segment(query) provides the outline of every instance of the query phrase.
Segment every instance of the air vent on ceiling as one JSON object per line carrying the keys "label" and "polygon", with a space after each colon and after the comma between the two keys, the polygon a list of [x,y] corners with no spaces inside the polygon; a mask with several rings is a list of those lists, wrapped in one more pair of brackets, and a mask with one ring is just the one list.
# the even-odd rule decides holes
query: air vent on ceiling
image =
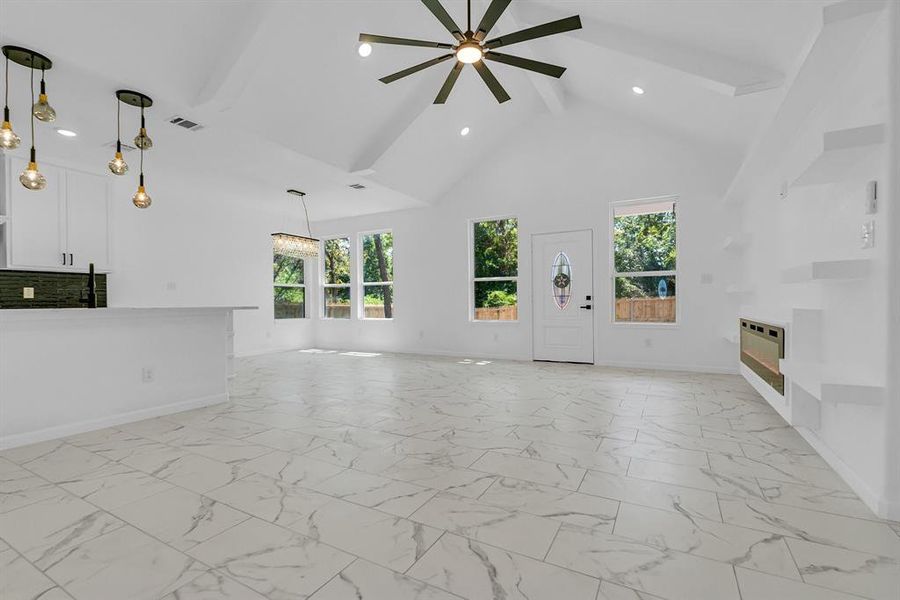
{"label": "air vent on ceiling", "polygon": [[366,189],[366,186],[362,184],[358,183],[353,183],[355,184],[349,184],[350,188],[358,190],[362,190]]}
{"label": "air vent on ceiling", "polygon": [[[121,145],[121,149],[123,153],[131,152],[136,150],[135,146],[122,142]],[[114,149],[117,147],[117,143],[114,139],[113,141],[107,143],[102,146],[104,147]]]}
{"label": "air vent on ceiling", "polygon": [[174,116],[169,119],[169,123],[179,126],[190,131],[197,131],[204,128],[204,126],[195,122],[180,116]]}

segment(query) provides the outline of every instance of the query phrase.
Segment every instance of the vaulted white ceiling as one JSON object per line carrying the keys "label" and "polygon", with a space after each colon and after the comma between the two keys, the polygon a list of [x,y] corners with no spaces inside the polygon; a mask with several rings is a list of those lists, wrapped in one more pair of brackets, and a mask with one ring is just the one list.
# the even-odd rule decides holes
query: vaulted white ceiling
{"label": "vaulted white ceiling", "polygon": [[[299,187],[309,191],[316,220],[423,205],[444,196],[452,185],[538,115],[549,112],[564,116],[571,103],[589,102],[602,110],[640,120],[667,133],[741,156],[783,99],[783,84],[821,24],[821,9],[829,0],[774,2],[758,0],[637,0],[613,2],[561,0],[515,0],[491,33],[500,34],[574,14],[581,15],[585,29],[510,47],[508,52],[568,67],[561,81],[495,63],[490,66],[513,99],[499,106],[473,70],[466,67],[446,106],[430,104],[451,66],[445,63],[386,86],[377,79],[447,51],[378,45],[368,59],[357,54],[359,32],[452,42],[447,31],[418,0],[267,1],[5,0],[0,5],[0,41],[37,48],[57,61],[50,80],[54,101],[79,133],[79,156],[108,154],[103,144],[112,140],[113,90],[133,86],[158,100],[151,113],[154,130],[170,161],[186,161],[257,177],[279,187]],[[190,134],[164,122],[175,113],[204,124],[206,129]],[[444,5],[460,24],[465,20],[464,0],[444,0]],[[67,153],[74,146],[48,140],[50,152]],[[11,91],[18,98],[28,83],[19,73]],[[489,2],[475,0],[473,11],[478,19]],[[369,187],[360,193],[346,186],[358,181]],[[640,98],[630,91],[634,84],[647,90]],[[27,111],[27,102],[18,99],[13,108]],[[473,132],[463,139],[458,132],[466,125]]]}

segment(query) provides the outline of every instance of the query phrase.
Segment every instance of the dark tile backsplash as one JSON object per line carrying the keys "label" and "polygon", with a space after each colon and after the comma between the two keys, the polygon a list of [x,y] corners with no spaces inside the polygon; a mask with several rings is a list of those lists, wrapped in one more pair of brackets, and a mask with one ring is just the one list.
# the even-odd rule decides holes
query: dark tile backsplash
{"label": "dark tile backsplash", "polygon": [[[82,297],[86,299],[88,282],[87,273],[65,273],[0,270],[0,309],[41,308],[85,308],[86,304],[79,301]],[[95,278],[98,307],[107,307],[107,275],[96,273]],[[23,299],[24,287],[34,287],[34,299]]]}

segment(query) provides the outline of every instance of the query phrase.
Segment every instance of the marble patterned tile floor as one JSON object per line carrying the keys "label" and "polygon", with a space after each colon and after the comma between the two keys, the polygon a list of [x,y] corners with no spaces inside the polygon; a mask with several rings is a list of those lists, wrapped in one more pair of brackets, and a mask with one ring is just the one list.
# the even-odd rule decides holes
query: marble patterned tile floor
{"label": "marble patterned tile floor", "polygon": [[4,600],[460,600],[897,600],[900,596],[900,524],[878,520],[816,454],[740,377],[565,365],[305,351],[240,359],[228,403],[0,452],[0,597]]}

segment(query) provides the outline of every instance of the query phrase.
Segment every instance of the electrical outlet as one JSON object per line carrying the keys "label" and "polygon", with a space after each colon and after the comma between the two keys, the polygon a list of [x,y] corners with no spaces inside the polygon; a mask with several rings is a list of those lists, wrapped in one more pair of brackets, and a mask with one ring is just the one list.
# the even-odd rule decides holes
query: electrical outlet
{"label": "electrical outlet", "polygon": [[705,285],[712,284],[713,282],[713,274],[711,273],[702,273],[700,279],[700,283]]}
{"label": "electrical outlet", "polygon": [[650,338],[645,338],[644,342],[644,346],[650,348],[648,347],[652,347],[653,343],[653,340]]}
{"label": "electrical outlet", "polygon": [[863,224],[861,236],[861,249],[872,249],[875,245],[875,223],[873,219]]}
{"label": "electrical outlet", "polygon": [[153,367],[144,367],[142,370],[142,383],[152,383],[155,379],[155,373]]}
{"label": "electrical outlet", "polygon": [[175,291],[177,288],[177,282],[173,281],[170,281],[166,283],[166,290],[169,291]]}
{"label": "electrical outlet", "polygon": [[32,287],[24,287],[23,290],[23,299],[34,299],[34,288]]}

